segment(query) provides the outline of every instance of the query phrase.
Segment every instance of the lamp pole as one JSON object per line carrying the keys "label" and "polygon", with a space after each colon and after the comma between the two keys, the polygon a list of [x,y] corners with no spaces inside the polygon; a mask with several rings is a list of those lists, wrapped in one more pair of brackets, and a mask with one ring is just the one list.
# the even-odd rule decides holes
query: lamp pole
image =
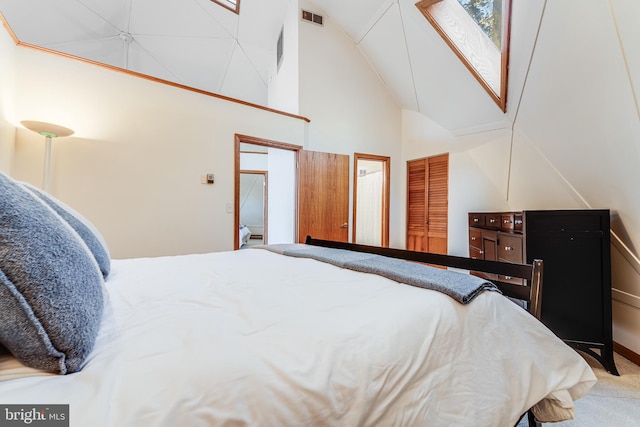
{"label": "lamp pole", "polygon": [[45,135],[45,163],[43,183],[43,189],[49,194],[50,186],[51,161],[51,154],[52,136],[48,134]]}

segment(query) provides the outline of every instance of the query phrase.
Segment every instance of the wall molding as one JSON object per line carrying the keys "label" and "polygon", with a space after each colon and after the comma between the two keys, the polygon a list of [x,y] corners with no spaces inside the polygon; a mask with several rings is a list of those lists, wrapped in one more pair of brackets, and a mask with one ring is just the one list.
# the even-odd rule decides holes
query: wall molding
{"label": "wall molding", "polygon": [[640,367],[640,354],[637,353],[614,341],[613,346],[614,352],[615,352],[626,358]]}
{"label": "wall molding", "polygon": [[640,309],[640,297],[620,290],[612,287],[612,298],[615,300],[629,305]]}
{"label": "wall molding", "polygon": [[639,275],[640,273],[640,260],[626,244],[620,238],[612,229],[611,232],[611,242],[614,247],[619,251],[632,266]]}

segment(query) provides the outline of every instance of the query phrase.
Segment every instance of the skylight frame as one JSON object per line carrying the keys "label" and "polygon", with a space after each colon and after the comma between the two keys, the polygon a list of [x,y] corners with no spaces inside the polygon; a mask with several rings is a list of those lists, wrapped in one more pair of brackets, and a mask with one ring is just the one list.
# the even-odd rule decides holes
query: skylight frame
{"label": "skylight frame", "polygon": [[[511,0],[502,0],[502,23],[501,48],[499,52],[494,44],[457,0],[421,0],[415,5],[454,52],[503,112],[506,112],[508,81],[510,30]],[[492,48],[498,53],[491,53]]]}
{"label": "skylight frame", "polygon": [[213,2],[239,15],[240,7],[240,0],[210,0]]}

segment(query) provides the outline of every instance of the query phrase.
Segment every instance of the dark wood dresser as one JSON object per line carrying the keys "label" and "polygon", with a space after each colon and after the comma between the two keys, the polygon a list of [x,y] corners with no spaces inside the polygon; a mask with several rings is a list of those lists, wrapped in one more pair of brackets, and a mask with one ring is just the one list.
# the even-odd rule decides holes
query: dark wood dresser
{"label": "dark wood dresser", "polygon": [[[469,212],[469,256],[474,258],[522,263],[532,263],[534,259],[543,259],[542,312],[542,322],[569,345],[594,357],[612,374],[618,375],[613,356],[611,301],[610,210],[532,210],[516,212]],[[516,283],[522,280],[503,276],[487,278]]]}

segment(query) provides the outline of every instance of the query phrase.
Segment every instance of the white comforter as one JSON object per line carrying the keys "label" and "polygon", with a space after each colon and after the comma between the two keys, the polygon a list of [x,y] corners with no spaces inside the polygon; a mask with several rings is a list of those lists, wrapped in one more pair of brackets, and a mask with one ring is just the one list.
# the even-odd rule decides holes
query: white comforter
{"label": "white comforter", "polygon": [[512,427],[526,409],[547,397],[539,407],[539,416],[559,419],[571,416],[574,400],[588,392],[596,378],[584,360],[526,312],[496,292],[484,292],[466,307],[439,293],[393,282],[384,278],[343,269],[314,260],[293,258],[255,249],[222,253],[114,261],[108,283],[108,305],[96,347],[82,371],[66,376],[48,375],[24,367],[9,356],[0,361],[0,403],[70,404],[70,426],[191,426],[295,426],[461,426]]}

